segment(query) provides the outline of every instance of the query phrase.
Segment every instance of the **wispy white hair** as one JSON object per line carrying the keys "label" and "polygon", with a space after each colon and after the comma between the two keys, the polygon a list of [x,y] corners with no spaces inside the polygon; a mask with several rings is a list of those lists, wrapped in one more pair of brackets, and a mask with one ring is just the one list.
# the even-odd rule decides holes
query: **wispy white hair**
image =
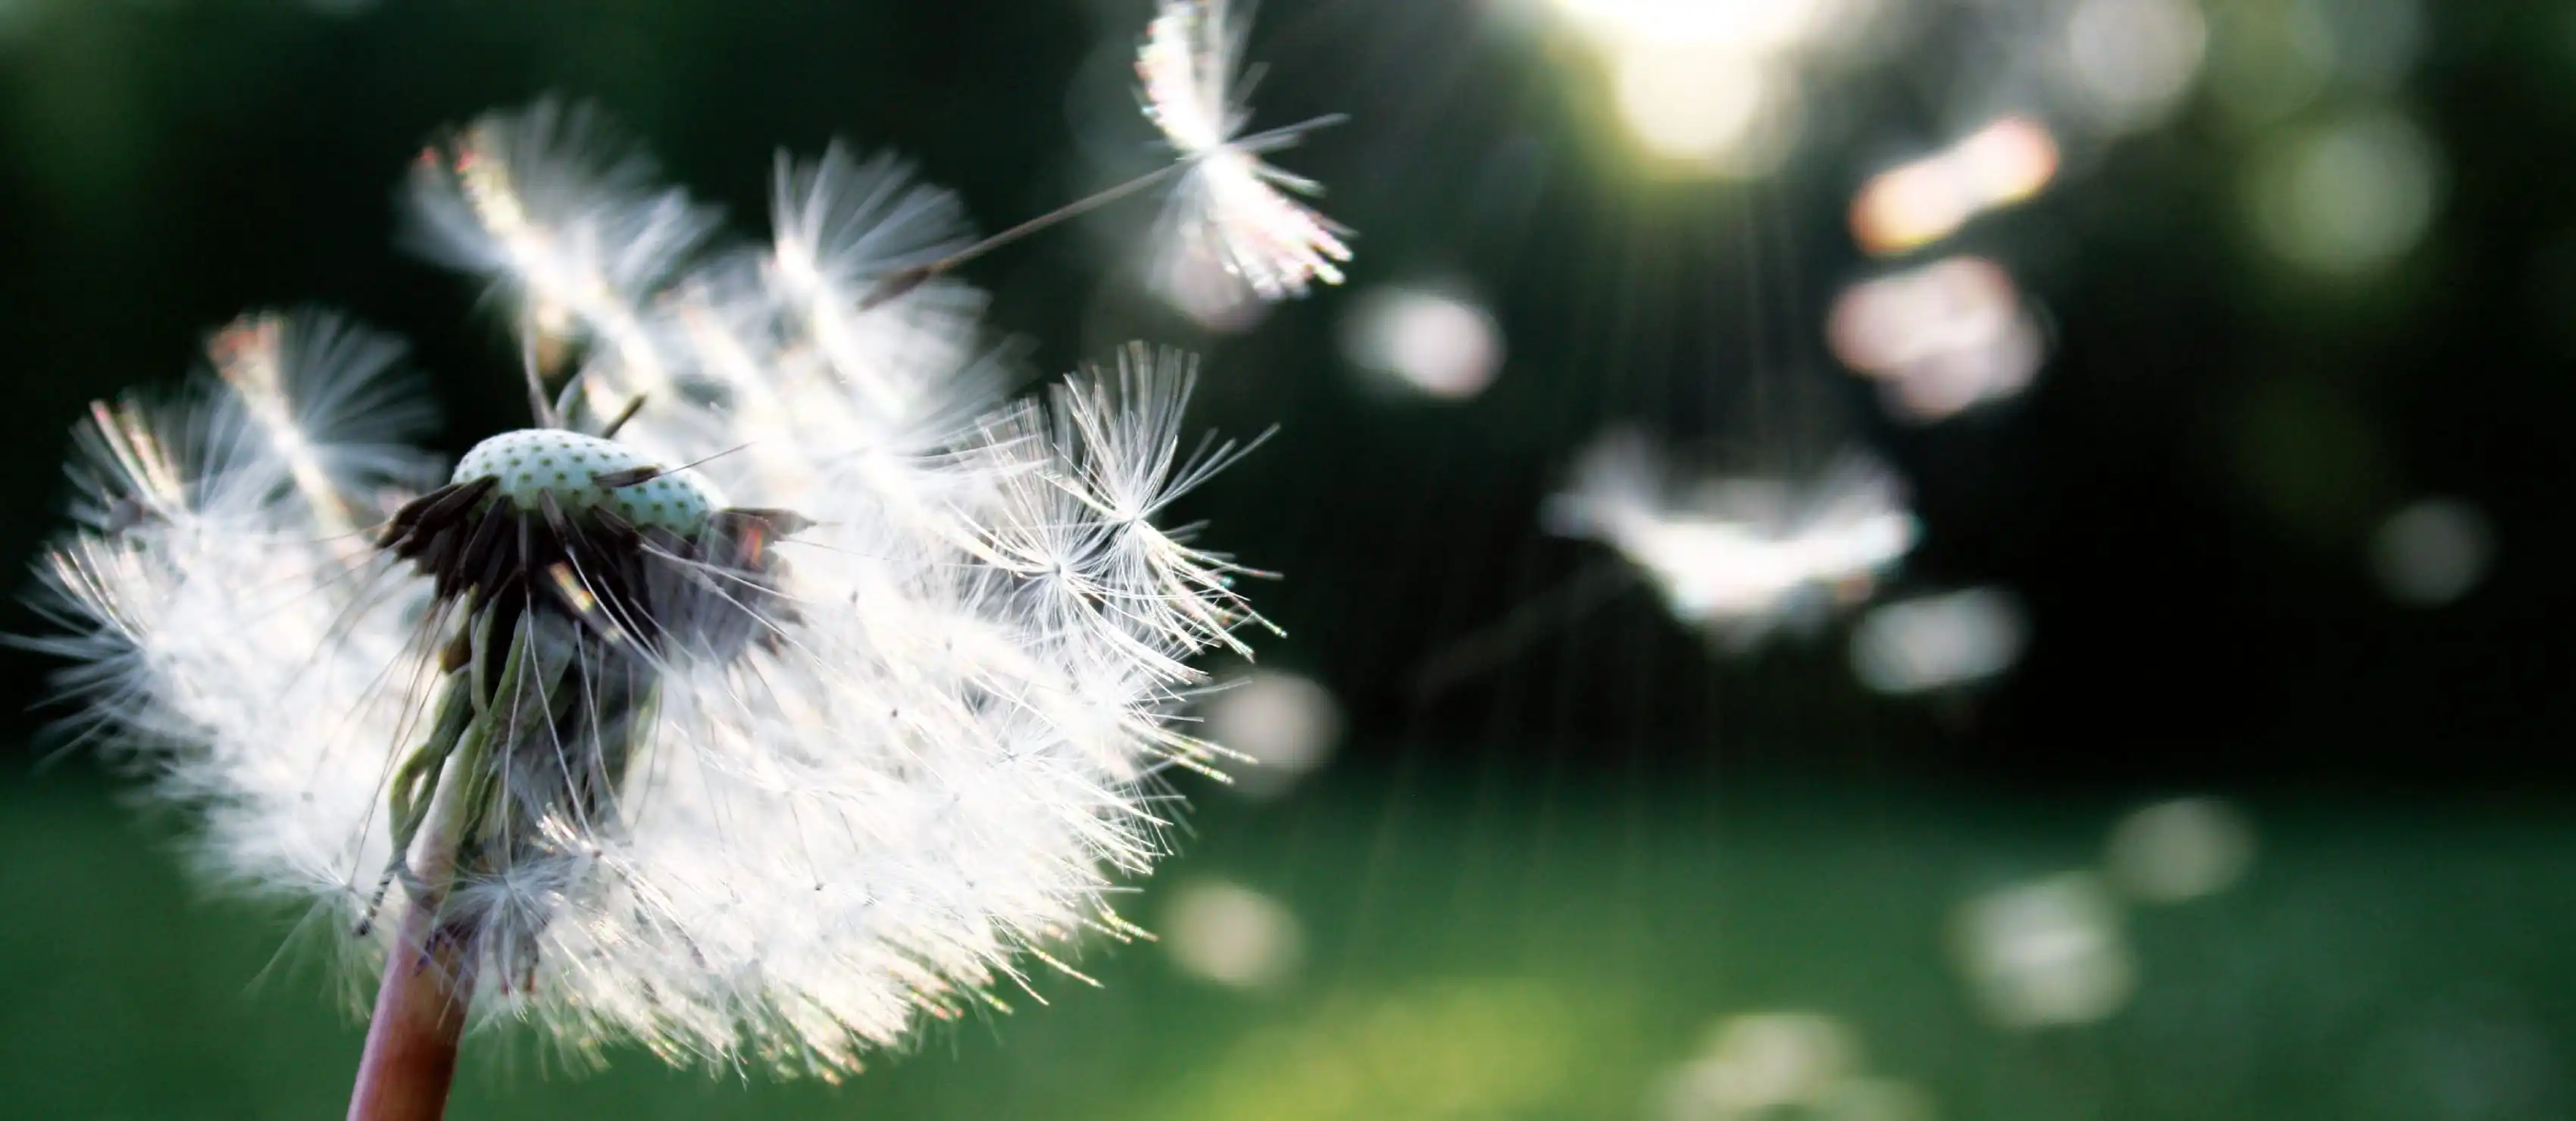
{"label": "wispy white hair", "polygon": [[1139,51],[1136,66],[1145,110],[1187,166],[1162,232],[1161,282],[1172,286],[1193,255],[1214,261],[1264,301],[1305,294],[1311,282],[1338,284],[1344,278],[1338,264],[1350,260],[1346,229],[1290,196],[1321,194],[1321,185],[1265,162],[1262,155],[1296,144],[1307,131],[1338,118],[1326,118],[1252,135],[1242,134],[1251,114],[1243,98],[1249,81],[1238,83],[1249,18],[1234,19],[1226,0],[1161,0]]}
{"label": "wispy white hair", "polygon": [[[954,199],[835,148],[813,163],[781,161],[776,239],[763,251],[709,247],[703,208],[647,180],[638,156],[603,152],[588,113],[547,104],[485,117],[422,159],[410,202],[435,253],[529,309],[523,330],[558,334],[596,405],[643,399],[617,442],[744,505],[791,507],[810,527],[779,543],[773,590],[702,581],[752,615],[762,640],[723,654],[678,643],[654,653],[651,696],[583,695],[592,727],[643,721],[623,782],[597,816],[531,809],[523,860],[460,875],[443,906],[475,920],[480,1016],[531,1016],[576,1053],[633,1039],[672,1059],[838,1076],[921,1021],[996,1003],[1033,960],[1072,972],[1056,953],[1081,929],[1129,933],[1109,902],[1164,852],[1168,767],[1209,768],[1223,753],[1176,728],[1167,713],[1201,678],[1188,659],[1251,621],[1232,562],[1156,525],[1168,502],[1236,454],[1230,444],[1177,447],[1193,364],[1180,355],[1131,347],[1109,375],[1070,378],[1044,400],[1007,402],[975,333],[980,296],[945,279],[871,302],[869,286],[964,236]],[[369,920],[395,847],[386,801],[398,759],[430,733],[453,620],[429,580],[361,536],[426,484],[413,440],[426,407],[376,338],[334,320],[253,318],[214,347],[219,370],[257,345],[272,377],[204,379],[175,401],[101,406],[80,437],[78,527],[46,557],[44,607],[59,629],[34,643],[74,661],[64,680],[90,733],[109,737],[204,820],[199,855],[227,879],[313,900],[361,960],[384,953],[394,922]],[[501,781],[542,789],[570,759],[515,760]]]}

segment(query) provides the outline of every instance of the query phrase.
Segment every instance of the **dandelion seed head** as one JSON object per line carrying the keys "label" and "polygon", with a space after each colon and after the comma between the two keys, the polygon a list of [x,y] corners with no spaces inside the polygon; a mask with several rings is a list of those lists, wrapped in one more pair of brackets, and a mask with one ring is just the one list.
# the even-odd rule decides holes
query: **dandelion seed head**
{"label": "dandelion seed head", "polygon": [[[548,494],[567,512],[605,509],[636,526],[660,528],[683,534],[696,534],[723,502],[712,486],[689,471],[668,472],[633,448],[606,439],[566,430],[536,429],[503,433],[480,442],[458,462],[451,483],[468,483],[487,478],[496,481],[495,497],[522,510],[536,511]],[[641,476],[637,481],[621,481],[618,476]]]}
{"label": "dandelion seed head", "polygon": [[223,880],[313,905],[356,972],[393,951],[401,919],[423,914],[458,939],[481,1023],[531,1022],[577,1060],[629,1040],[673,1061],[840,1077],[927,1019],[956,1019],[1070,966],[1063,947],[1082,929],[1124,929],[1110,901],[1166,853],[1171,769],[1217,770],[1232,755],[1174,725],[1183,698],[1206,679],[1191,659],[1263,625],[1236,585],[1252,570],[1157,522],[1171,502],[1242,453],[1233,443],[1179,446],[1194,362],[1139,346],[1032,399],[1006,399],[1010,369],[977,340],[981,294],[944,279],[862,307],[875,280],[932,258],[964,233],[954,198],[844,149],[781,165],[775,235],[762,245],[718,244],[705,217],[583,112],[548,103],[480,118],[415,167],[408,203],[433,254],[512,300],[522,342],[565,392],[565,424],[484,439],[449,471],[415,448],[427,407],[379,339],[326,316],[247,320],[209,345],[216,372],[177,397],[100,404],[81,433],[74,523],[40,568],[52,632],[26,641],[67,660],[61,683],[77,729],[114,749],[199,821],[193,855]]}

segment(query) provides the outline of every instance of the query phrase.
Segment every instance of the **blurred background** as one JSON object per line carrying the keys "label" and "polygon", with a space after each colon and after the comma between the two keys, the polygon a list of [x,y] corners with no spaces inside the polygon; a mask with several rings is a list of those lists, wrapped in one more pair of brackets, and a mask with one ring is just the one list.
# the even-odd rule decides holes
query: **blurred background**
{"label": "blurred background", "polygon": [[[1270,442],[1186,503],[1214,543],[1283,576],[1254,597],[1284,629],[1199,715],[1265,764],[1232,789],[1198,782],[1183,848],[1129,909],[1163,941],[1083,953],[1102,990],[1047,977],[1049,1005],[942,1027],[842,1087],[667,1071],[640,1052],[584,1074],[505,1034],[471,1043],[458,1117],[1845,1118],[2564,1118],[2576,1111],[2576,769],[2566,437],[2576,386],[2576,8],[2525,0],[1267,0],[1251,30],[1257,129],[1348,112],[1275,161],[1329,187],[1319,206],[1357,232],[1348,283],[1273,307],[1149,267],[1156,204],[1111,208],[971,266],[1034,380],[1143,337],[1205,354],[1197,422]],[[0,0],[0,568],[19,573],[59,521],[69,428],[89,398],[185,375],[204,333],[246,308],[322,302],[409,337],[447,407],[446,449],[525,422],[504,329],[467,284],[396,249],[393,188],[438,127],[551,91],[595,100],[749,237],[762,234],[772,154],[844,139],[909,155],[995,229],[1157,165],[1131,65],[1149,0],[503,2],[499,0]],[[0,1100],[23,1117],[254,1118],[328,1115],[343,1103],[362,1025],[281,942],[292,919],[193,886],[165,821],[130,812],[123,779],[43,738],[43,660],[1,656],[0,829]]]}

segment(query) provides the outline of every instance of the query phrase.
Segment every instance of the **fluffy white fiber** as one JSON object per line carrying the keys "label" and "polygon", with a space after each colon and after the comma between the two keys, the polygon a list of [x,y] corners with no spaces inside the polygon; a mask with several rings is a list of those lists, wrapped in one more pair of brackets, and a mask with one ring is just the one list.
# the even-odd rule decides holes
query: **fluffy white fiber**
{"label": "fluffy white fiber", "polygon": [[[773,241],[761,247],[715,245],[708,211],[651,181],[650,166],[577,111],[544,105],[480,119],[422,157],[410,186],[421,246],[491,284],[523,330],[527,362],[571,373],[567,426],[595,432],[640,397],[617,442],[732,506],[789,509],[810,524],[774,544],[776,599],[754,601],[761,641],[721,651],[674,643],[650,656],[651,692],[628,696],[581,676],[592,730],[644,722],[621,781],[595,811],[529,794],[506,862],[465,869],[442,904],[477,930],[476,1012],[532,1018],[577,1052],[634,1039],[674,1060],[839,1075],[918,1024],[996,999],[1085,927],[1125,933],[1108,902],[1164,851],[1159,770],[1218,758],[1165,715],[1199,677],[1187,660],[1249,621],[1228,562],[1155,525],[1164,505],[1232,454],[1230,446],[1179,448],[1189,362],[1136,348],[1110,374],[1069,380],[1044,401],[1006,402],[974,336],[981,297],[945,279],[876,300],[888,278],[967,240],[957,204],[886,161],[781,161]],[[88,731],[124,750],[202,820],[198,853],[226,879],[315,901],[358,969],[381,955],[411,890],[401,879],[375,904],[395,857],[388,789],[403,758],[435,730],[446,650],[465,620],[414,566],[377,549],[374,528],[448,474],[411,447],[428,415],[387,342],[329,318],[252,317],[216,338],[216,372],[176,401],[103,407],[81,437],[79,526],[46,561],[54,638]],[[523,758],[503,780],[543,784]]]}
{"label": "fluffy white fiber", "polygon": [[1338,285],[1344,278],[1339,264],[1351,259],[1345,229],[1290,195],[1320,195],[1320,184],[1267,163],[1261,156],[1296,144],[1307,131],[1341,120],[1332,116],[1255,134],[1244,134],[1251,112],[1242,97],[1251,83],[1241,82],[1246,24],[1231,17],[1227,0],[1161,0],[1139,52],[1136,66],[1144,109],[1184,161],[1184,179],[1174,196],[1159,240],[1161,283],[1180,284],[1174,275],[1197,262],[1212,262],[1263,301],[1305,295],[1312,281]]}

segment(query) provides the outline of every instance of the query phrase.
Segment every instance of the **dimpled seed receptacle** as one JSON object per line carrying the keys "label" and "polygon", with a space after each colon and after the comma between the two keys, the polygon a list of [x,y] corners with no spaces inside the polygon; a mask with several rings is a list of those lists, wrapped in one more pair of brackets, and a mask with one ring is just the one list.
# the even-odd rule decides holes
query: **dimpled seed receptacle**
{"label": "dimpled seed receptacle", "polygon": [[695,535],[723,503],[712,487],[687,473],[667,473],[630,485],[611,487],[600,484],[597,477],[658,466],[634,449],[610,440],[559,429],[530,429],[496,435],[477,444],[460,461],[451,481],[461,483],[486,478],[498,480],[497,496],[523,510],[538,510],[541,493],[552,492],[558,505],[569,514],[603,508],[640,528],[661,528],[685,537]]}

